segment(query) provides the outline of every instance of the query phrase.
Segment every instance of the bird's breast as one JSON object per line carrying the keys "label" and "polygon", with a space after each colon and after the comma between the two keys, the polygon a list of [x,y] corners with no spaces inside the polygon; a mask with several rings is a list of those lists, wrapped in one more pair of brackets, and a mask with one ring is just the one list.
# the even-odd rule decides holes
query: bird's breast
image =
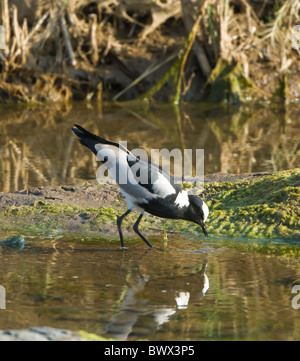
{"label": "bird's breast", "polygon": [[158,217],[163,218],[176,219],[180,219],[184,218],[183,215],[183,209],[178,207],[174,202],[176,195],[174,195],[164,198],[155,198],[151,199],[146,203],[139,203],[138,206],[145,210],[147,212]]}

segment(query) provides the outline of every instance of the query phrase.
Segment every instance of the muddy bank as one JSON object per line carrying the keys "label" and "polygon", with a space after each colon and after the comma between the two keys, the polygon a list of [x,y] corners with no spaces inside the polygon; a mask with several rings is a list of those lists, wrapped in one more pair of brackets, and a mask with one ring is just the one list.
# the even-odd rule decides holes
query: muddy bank
{"label": "muddy bank", "polygon": [[[221,237],[253,239],[279,239],[296,241],[300,240],[300,169],[267,174],[262,173],[254,174],[236,175],[218,174],[207,176],[204,191],[202,195],[210,207],[210,213],[207,223],[208,232],[211,237]],[[118,239],[116,223],[117,215],[126,210],[126,204],[116,185],[108,184],[101,184],[94,181],[69,186],[53,187],[43,187],[12,193],[0,193],[0,223],[1,229],[9,232],[22,232],[23,236],[43,234],[50,235],[71,235],[87,239],[99,236],[111,239]],[[141,225],[145,232],[161,239],[164,227],[168,230],[169,234],[176,233],[202,237],[201,231],[198,226],[184,221],[162,220],[146,214]],[[133,214],[128,216],[124,221],[124,232],[131,237],[135,237],[132,226],[137,215]],[[183,186],[192,193],[200,191],[192,185],[187,184]]]}
{"label": "muddy bank", "polygon": [[55,328],[51,327],[43,326],[41,327],[33,327],[25,329],[15,330],[8,330],[0,331],[0,341],[107,341],[109,340],[94,334],[89,333],[84,331],[80,331],[76,332],[68,330]]}

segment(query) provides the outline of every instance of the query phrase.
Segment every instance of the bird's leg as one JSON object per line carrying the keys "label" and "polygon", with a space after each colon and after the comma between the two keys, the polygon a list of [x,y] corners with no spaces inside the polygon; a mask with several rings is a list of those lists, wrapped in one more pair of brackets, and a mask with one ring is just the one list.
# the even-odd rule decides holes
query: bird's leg
{"label": "bird's leg", "polygon": [[166,224],[166,220],[164,220],[163,224],[164,232],[164,236],[163,240],[164,244],[164,248],[168,247],[167,246],[168,239],[167,237]]}
{"label": "bird's leg", "polygon": [[143,235],[139,230],[138,227],[141,220],[143,216],[143,213],[141,213],[133,227],[133,229],[143,240],[150,248],[154,248],[153,247],[151,244]]}
{"label": "bird's leg", "polygon": [[119,232],[121,245],[122,250],[126,250],[126,248],[124,244],[123,236],[121,228],[121,226],[123,219],[133,210],[129,209],[126,212],[119,217],[117,219],[117,224]]}

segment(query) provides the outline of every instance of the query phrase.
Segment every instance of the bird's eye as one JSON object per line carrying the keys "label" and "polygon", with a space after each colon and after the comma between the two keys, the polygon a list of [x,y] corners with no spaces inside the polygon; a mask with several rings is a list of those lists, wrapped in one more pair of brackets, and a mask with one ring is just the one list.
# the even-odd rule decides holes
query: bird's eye
{"label": "bird's eye", "polygon": [[196,213],[203,218],[203,212],[199,211]]}

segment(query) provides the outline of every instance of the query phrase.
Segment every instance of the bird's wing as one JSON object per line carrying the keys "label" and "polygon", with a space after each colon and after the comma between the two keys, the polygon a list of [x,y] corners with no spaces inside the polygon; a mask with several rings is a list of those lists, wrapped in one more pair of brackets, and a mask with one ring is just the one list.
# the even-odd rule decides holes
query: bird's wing
{"label": "bird's wing", "polygon": [[138,199],[149,199],[155,197],[165,197],[172,194],[179,194],[183,191],[181,188],[170,175],[157,165],[146,161],[133,155],[127,148],[120,144],[100,137],[91,133],[79,125],[75,124],[76,128],[72,128],[75,134],[79,137],[79,141],[97,155],[97,159],[102,162],[105,168],[107,168],[111,176],[117,183],[124,192]]}
{"label": "bird's wing", "polygon": [[123,150],[109,144],[97,144],[97,159],[101,161],[108,170],[110,175],[117,183],[124,192],[140,200],[144,199],[147,200],[158,196],[161,197],[165,197],[172,194],[177,194],[182,191],[181,187],[175,182],[174,178],[157,165],[147,161]]}
{"label": "bird's wing", "polygon": [[181,187],[175,182],[174,178],[165,171],[160,167],[154,163],[148,162],[143,159],[133,156],[130,153],[127,157],[127,163],[129,167],[133,177],[138,184],[149,192],[154,196],[165,197],[172,194],[176,194],[182,191]]}

